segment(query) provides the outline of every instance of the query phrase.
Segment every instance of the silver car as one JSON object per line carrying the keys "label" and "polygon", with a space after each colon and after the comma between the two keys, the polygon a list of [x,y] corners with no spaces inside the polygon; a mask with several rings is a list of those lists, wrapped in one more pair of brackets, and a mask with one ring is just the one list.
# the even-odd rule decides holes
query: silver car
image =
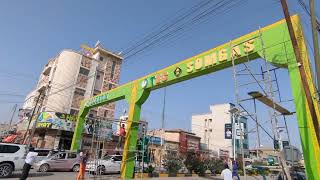
{"label": "silver car", "polygon": [[53,170],[57,170],[70,171],[78,172],[80,167],[80,157],[78,154],[71,152],[59,152],[45,159],[38,162],[34,165],[34,169],[35,169],[41,172],[45,172]]}

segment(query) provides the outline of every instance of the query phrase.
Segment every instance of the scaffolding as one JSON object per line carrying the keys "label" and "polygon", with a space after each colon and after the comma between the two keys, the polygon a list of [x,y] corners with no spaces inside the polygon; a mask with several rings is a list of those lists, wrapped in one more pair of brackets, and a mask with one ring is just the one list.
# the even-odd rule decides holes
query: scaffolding
{"label": "scaffolding", "polygon": [[[251,66],[258,66],[252,63],[249,58],[249,54],[247,53],[246,61],[240,65],[237,65],[234,60],[233,55],[232,56],[233,76],[235,89],[236,107],[239,110],[236,113],[238,117],[241,116],[250,119],[254,122],[255,126],[253,129],[256,134],[256,142],[257,158],[259,158],[259,148],[261,148],[261,129],[273,142],[275,151],[280,155],[283,146],[282,141],[281,133],[285,127],[289,146],[291,144],[286,117],[295,114],[282,106],[282,103],[289,101],[282,99],[278,82],[277,73],[278,68],[274,67],[265,60],[265,49],[261,35],[262,35],[259,30],[259,37],[255,37],[260,39],[262,48],[262,57],[261,58],[263,62],[260,66],[261,72],[255,72]],[[262,122],[258,115],[257,104],[257,100],[268,107],[268,119],[266,122]],[[253,132],[250,130],[245,133],[240,124],[240,150],[242,163],[245,164],[244,156],[243,139],[244,135]],[[279,163],[284,173],[288,175],[288,172],[286,164],[281,156],[279,155]],[[272,133],[270,133],[264,125],[266,123],[270,123]],[[233,49],[238,45],[233,45],[230,41],[230,46],[233,51],[231,54],[238,53]],[[281,118],[285,125],[284,127],[279,125]],[[243,172],[246,172],[245,166],[243,166]],[[257,70],[257,67],[253,68]]]}
{"label": "scaffolding", "polygon": [[[127,120],[113,118],[93,117],[87,117],[85,122],[91,122],[92,126],[91,139],[90,148],[85,150],[89,151],[90,156],[89,161],[90,165],[88,166],[93,166],[94,171],[89,172],[91,178],[98,179],[105,178],[101,176],[107,172],[110,172],[110,168],[119,168],[119,172],[114,173],[120,173],[121,165],[122,161],[123,145],[120,144],[118,136],[114,132],[118,130],[116,127],[119,126],[119,129],[122,123],[127,123]],[[142,157],[142,162],[138,161],[138,157],[144,154],[144,148],[143,147],[141,151],[134,149],[136,167],[135,172],[144,172],[144,162]],[[147,130],[146,124],[142,124],[145,122],[139,122],[139,126],[143,127],[140,138],[145,138]],[[118,167],[106,167],[104,161],[111,160],[110,158],[113,158],[115,166],[120,166]],[[112,135],[110,132],[106,132],[106,129],[111,131]],[[138,141],[137,146],[142,142]],[[86,149],[82,147],[81,149]]]}

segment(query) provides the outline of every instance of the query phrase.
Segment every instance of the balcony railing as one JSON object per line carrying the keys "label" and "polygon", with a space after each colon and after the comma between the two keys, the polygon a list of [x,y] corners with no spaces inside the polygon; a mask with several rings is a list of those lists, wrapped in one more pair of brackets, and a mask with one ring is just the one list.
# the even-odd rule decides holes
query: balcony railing
{"label": "balcony railing", "polygon": [[79,109],[80,108],[80,104],[81,102],[84,98],[85,97],[80,95],[74,94],[74,96],[72,102],[72,106],[71,104],[72,108]]}
{"label": "balcony railing", "polygon": [[84,57],[83,57],[81,61],[81,66],[86,68],[90,69],[92,63],[91,59]]}
{"label": "balcony railing", "polygon": [[80,74],[79,73],[77,80],[76,85],[77,83],[77,86],[82,88],[85,89],[86,89],[87,84],[88,80],[88,76]]}

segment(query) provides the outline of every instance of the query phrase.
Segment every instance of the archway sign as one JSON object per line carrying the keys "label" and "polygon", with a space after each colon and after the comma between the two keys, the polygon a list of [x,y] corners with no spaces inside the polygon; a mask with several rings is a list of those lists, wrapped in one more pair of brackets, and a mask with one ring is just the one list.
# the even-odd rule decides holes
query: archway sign
{"label": "archway sign", "polygon": [[[80,149],[81,138],[85,117],[90,109],[112,102],[124,99],[129,103],[129,107],[127,133],[123,154],[123,158],[121,166],[121,178],[132,178],[134,172],[135,154],[138,130],[138,122],[140,118],[141,107],[148,97],[151,91],[167,86],[227,68],[232,66],[232,62],[239,64],[249,60],[254,60],[258,58],[262,58],[278,67],[287,68],[289,73],[299,129],[308,179],[317,179],[320,175],[320,157],[319,144],[317,140],[308,105],[306,101],[306,96],[302,84],[299,69],[299,65],[296,60],[285,20],[282,20],[209,50],[143,77],[83,101],[79,113],[75,132],[73,138],[71,149],[74,151]],[[312,79],[308,54],[304,38],[303,32],[298,15],[291,16],[293,24],[305,70],[308,77],[308,84],[311,92],[310,93],[314,95],[316,91]],[[313,102],[316,109],[316,115],[320,120],[319,106],[314,98]]]}

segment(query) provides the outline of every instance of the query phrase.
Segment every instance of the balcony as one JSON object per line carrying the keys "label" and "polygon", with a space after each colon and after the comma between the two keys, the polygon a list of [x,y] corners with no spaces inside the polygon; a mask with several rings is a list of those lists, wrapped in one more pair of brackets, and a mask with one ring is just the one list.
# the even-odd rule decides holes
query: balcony
{"label": "balcony", "polygon": [[79,109],[80,108],[80,104],[83,99],[84,101],[84,96],[78,95],[79,94],[74,94],[74,97],[73,98],[71,107],[75,109]]}
{"label": "balcony", "polygon": [[81,61],[81,66],[85,68],[90,69],[92,63],[91,59],[87,58],[83,56],[82,60]]}
{"label": "balcony", "polygon": [[77,80],[76,85],[77,83],[77,86],[81,88],[86,89],[88,81],[88,76],[80,74],[79,73]]}

